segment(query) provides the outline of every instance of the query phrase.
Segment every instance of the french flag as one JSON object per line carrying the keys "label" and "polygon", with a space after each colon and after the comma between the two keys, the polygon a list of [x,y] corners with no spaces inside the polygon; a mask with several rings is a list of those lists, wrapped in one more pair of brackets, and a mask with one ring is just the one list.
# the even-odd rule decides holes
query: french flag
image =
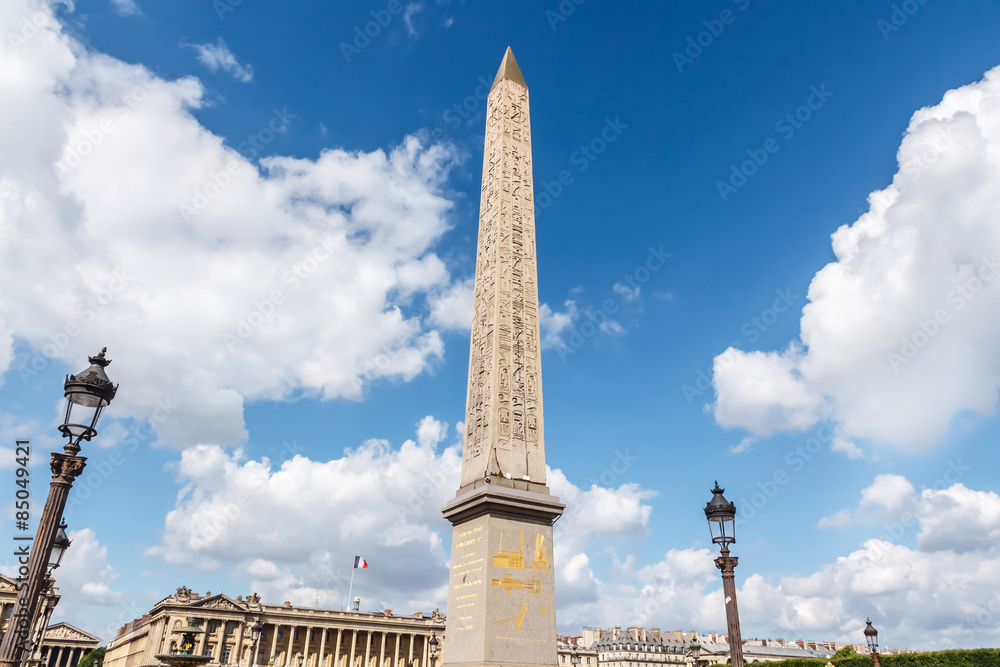
{"label": "french flag", "polygon": [[356,569],[364,569],[368,568],[368,564],[366,560],[359,556],[355,556],[354,567]]}

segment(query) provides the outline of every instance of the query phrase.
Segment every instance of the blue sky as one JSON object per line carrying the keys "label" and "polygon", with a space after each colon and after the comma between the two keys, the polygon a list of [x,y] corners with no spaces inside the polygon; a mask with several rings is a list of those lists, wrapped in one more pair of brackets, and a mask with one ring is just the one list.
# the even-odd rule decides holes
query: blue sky
{"label": "blue sky", "polygon": [[[1000,246],[997,176],[1000,139],[999,6],[972,2],[711,3],[459,2],[308,3],[89,1],[51,4],[16,1],[0,10],[3,68],[0,134],[0,247],[4,290],[0,305],[0,475],[13,489],[13,440],[28,436],[34,445],[34,499],[40,512],[63,377],[107,344],[119,392],[66,514],[76,541],[60,574],[62,618],[107,638],[178,586],[340,608],[355,552],[372,564],[355,582],[369,608],[444,609],[450,532],[438,511],[457,488],[481,169],[486,86],[510,44],[530,88],[548,453],[554,488],[571,506],[556,532],[560,630],[630,622],[673,629],[724,631],[721,596],[701,509],[716,478],[740,508],[738,580],[744,635],[856,641],[869,615],[889,646],[935,647],[997,645],[996,602],[1000,584],[1000,498],[997,485],[998,289],[990,280]],[[0,519],[4,534],[14,533],[11,508]]]}

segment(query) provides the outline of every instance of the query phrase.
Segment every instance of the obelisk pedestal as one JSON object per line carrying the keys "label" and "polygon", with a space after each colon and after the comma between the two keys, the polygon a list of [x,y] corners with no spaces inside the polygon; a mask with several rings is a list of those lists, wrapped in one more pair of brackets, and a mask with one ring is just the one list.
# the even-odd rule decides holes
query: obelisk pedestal
{"label": "obelisk pedestal", "polygon": [[565,508],[546,487],[539,322],[528,90],[513,54],[508,47],[488,97],[486,131],[462,476],[458,495],[442,511],[453,527],[445,667],[552,667],[557,664],[552,525]]}

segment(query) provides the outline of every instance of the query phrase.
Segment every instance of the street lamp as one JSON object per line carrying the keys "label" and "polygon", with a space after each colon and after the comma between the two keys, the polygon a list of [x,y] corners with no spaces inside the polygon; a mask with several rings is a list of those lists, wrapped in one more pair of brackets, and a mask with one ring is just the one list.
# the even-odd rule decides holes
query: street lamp
{"label": "street lamp", "polygon": [[262,618],[258,617],[255,623],[250,626],[250,629],[252,641],[252,652],[250,662],[251,667],[259,662],[258,659],[258,645],[264,626]]}
{"label": "street lamp", "polygon": [[865,636],[868,647],[873,659],[875,667],[880,667],[878,648],[878,632],[872,625],[870,618],[866,618],[867,624],[863,632]]}
{"label": "street lamp", "polygon": [[436,633],[432,632],[432,636],[428,643],[429,649],[430,667],[435,667],[436,662],[439,654],[439,642],[436,637]]}
{"label": "street lamp", "polygon": [[[31,549],[26,546],[19,547],[14,551],[21,565],[18,580],[20,594],[16,599],[8,629],[0,645],[0,667],[16,667],[20,665],[36,615],[40,598],[44,590],[49,569],[60,565],[61,553],[56,551],[60,524],[70,488],[85,466],[86,458],[78,456],[81,441],[90,441],[97,433],[97,427],[101,414],[114,398],[118,388],[110,380],[103,369],[112,362],[105,357],[105,347],[98,356],[89,357],[90,366],[80,374],[67,376],[64,385],[64,394],[67,402],[64,419],[58,430],[67,438],[63,453],[52,453],[50,465],[53,475],[46,504],[39,520],[38,528]],[[60,541],[63,553],[69,541],[63,532]]]}
{"label": "street lamp", "polygon": [[577,649],[574,647],[570,655],[571,660],[570,661],[571,665],[580,665],[580,658]]}
{"label": "street lamp", "polygon": [[701,651],[701,647],[696,638],[692,638],[691,642],[689,646],[689,652],[692,658],[695,667],[699,667]]}
{"label": "street lamp", "polygon": [[734,570],[738,563],[738,557],[730,557],[729,545],[735,542],[735,519],[736,511],[734,503],[729,502],[723,497],[724,490],[715,481],[713,496],[704,509],[709,525],[713,543],[720,544],[720,557],[715,560],[716,567],[722,572],[723,589],[725,600],[729,641],[732,667],[744,667],[742,649],[734,575]]}
{"label": "street lamp", "polygon": [[59,567],[65,552],[71,544],[66,532],[67,525],[64,519],[59,526],[52,544],[52,551],[48,562],[50,572]]}

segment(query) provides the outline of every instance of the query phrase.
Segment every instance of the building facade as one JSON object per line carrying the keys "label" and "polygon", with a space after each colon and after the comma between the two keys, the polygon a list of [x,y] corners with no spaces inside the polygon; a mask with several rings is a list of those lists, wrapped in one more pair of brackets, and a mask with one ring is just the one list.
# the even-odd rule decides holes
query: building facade
{"label": "building facade", "polygon": [[582,636],[558,636],[557,641],[557,666],[562,667],[572,667],[577,664],[581,667],[598,667],[598,659],[596,649],[585,645]]}
{"label": "building facade", "polygon": [[[232,599],[222,594],[201,596],[182,586],[173,595],[157,603],[149,613],[122,627],[108,646],[104,667],[152,667],[160,664],[157,655],[175,652],[180,637],[172,632],[192,618],[206,633],[199,636],[195,653],[213,658],[205,667],[266,665],[277,667],[432,667],[429,641],[435,634],[440,644],[436,662],[441,663],[445,616],[438,612],[397,617],[390,610],[367,612],[348,612],[296,607],[287,602],[280,606],[262,604],[258,595]],[[265,625],[255,647],[250,628],[259,620]]]}
{"label": "building facade", "polygon": [[656,628],[649,629],[638,627],[621,628],[615,627],[606,629],[585,628],[583,640],[596,640],[590,645],[597,655],[599,667],[660,667],[685,664],[688,660],[688,650],[682,636],[674,632],[662,632]]}

